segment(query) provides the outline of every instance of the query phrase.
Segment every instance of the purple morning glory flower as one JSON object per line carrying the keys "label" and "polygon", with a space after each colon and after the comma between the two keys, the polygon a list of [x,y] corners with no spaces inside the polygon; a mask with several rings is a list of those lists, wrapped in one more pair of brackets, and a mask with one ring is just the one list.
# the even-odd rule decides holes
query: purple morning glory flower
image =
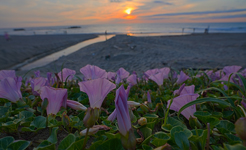
{"label": "purple morning glory flower", "polygon": [[223,68],[223,70],[226,74],[227,76],[229,74],[238,72],[242,67],[240,66],[227,66]]}
{"label": "purple morning glory flower", "polygon": [[96,66],[92,65],[86,65],[86,66],[80,69],[80,71],[84,76],[86,80],[91,80],[99,78],[107,78],[107,72],[104,70]]}
{"label": "purple morning glory flower", "polygon": [[116,73],[114,72],[108,72],[107,75],[107,79],[114,82],[115,81]]}
{"label": "purple morning glory flower", "polygon": [[30,81],[32,89],[33,95],[37,96],[40,95],[40,89],[44,86],[48,86],[49,85],[46,78],[40,77],[36,78],[35,78]]}
{"label": "purple morning glory flower", "polygon": [[63,68],[62,70],[62,74],[60,71],[58,74],[59,77],[61,81],[65,82],[67,79],[67,81],[71,81],[76,73],[76,72],[77,71],[66,68]]}
{"label": "purple morning glory flower", "polygon": [[115,104],[117,115],[117,119],[118,123],[119,131],[125,137],[131,128],[131,123],[129,113],[127,101],[127,96],[125,92],[124,86],[122,84],[116,92],[115,103]]}
{"label": "purple morning glory flower", "polygon": [[128,72],[123,68],[121,68],[116,72],[117,74],[116,84],[119,84],[121,81],[129,76],[129,72]]}
{"label": "purple morning glory flower", "polygon": [[87,93],[88,97],[89,97],[90,107],[93,108],[100,108],[102,104],[102,103],[107,95],[110,91],[116,88],[116,85],[106,79],[99,78],[97,79],[81,82],[78,83],[80,87],[80,91]]}
{"label": "purple morning glory flower", "polygon": [[0,98],[2,98],[10,100],[10,101],[15,103],[16,102],[21,99],[22,99],[22,95],[20,90],[22,82],[21,83],[22,79],[21,77],[17,77],[13,78],[12,77],[9,77],[5,78],[1,80],[0,81]]}
{"label": "purple morning glory flower", "polygon": [[0,70],[0,80],[4,80],[3,79],[8,77],[15,78],[16,77],[15,70]]}
{"label": "purple morning glory flower", "polygon": [[161,71],[160,73],[154,74],[156,75],[152,75],[148,78],[150,79],[157,83],[159,86],[163,85],[164,75]]}
{"label": "purple morning glory flower", "polygon": [[135,74],[130,75],[127,79],[127,82],[133,84],[131,85],[136,85],[137,83],[137,75]]}
{"label": "purple morning glory flower", "polygon": [[59,111],[61,107],[65,107],[66,109],[67,101],[67,89],[57,88],[55,88],[47,86],[43,86],[40,91],[41,91],[40,96],[43,101],[46,97],[48,100],[48,105],[46,109],[47,113],[47,115],[52,114],[56,115]]}
{"label": "purple morning glory flower", "polygon": [[176,82],[178,84],[180,84],[184,82],[188,79],[190,78],[190,77],[186,75],[182,70],[180,73],[180,75],[178,75],[178,78]]}
{"label": "purple morning glory flower", "polygon": [[[181,95],[173,99],[173,101],[170,107],[170,109],[175,111],[179,111],[181,107],[182,107],[186,104],[197,99],[200,96],[197,94],[183,94],[185,95]],[[182,115],[189,120],[190,116],[194,117],[194,115],[193,115],[196,111],[196,105],[192,105],[181,112]],[[167,108],[169,107],[170,103],[171,100],[168,100],[167,104]]]}

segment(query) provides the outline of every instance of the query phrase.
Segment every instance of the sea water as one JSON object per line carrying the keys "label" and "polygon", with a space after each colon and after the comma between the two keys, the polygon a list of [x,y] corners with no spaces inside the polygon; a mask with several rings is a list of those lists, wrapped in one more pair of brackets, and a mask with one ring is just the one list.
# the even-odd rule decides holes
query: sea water
{"label": "sea water", "polygon": [[125,34],[134,35],[149,34],[151,33],[155,35],[161,34],[166,35],[178,35],[186,33],[204,33],[205,29],[208,28],[209,33],[246,33],[246,22],[239,23],[164,23],[132,24],[107,24],[85,25],[76,25],[77,28],[69,28],[72,26],[63,26],[41,27],[20,27],[25,30],[19,31],[14,31],[14,28],[0,28],[0,35],[3,35],[5,31],[10,35],[29,35],[62,34],[105,34],[106,31],[108,35],[109,34]]}

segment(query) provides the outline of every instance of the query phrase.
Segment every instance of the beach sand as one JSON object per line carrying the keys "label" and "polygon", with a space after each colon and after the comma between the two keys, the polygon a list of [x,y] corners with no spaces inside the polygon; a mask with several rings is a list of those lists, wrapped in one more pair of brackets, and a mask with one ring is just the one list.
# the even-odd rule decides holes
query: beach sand
{"label": "beach sand", "polygon": [[40,58],[52,53],[56,52],[80,42],[89,39],[97,37],[96,35],[89,35],[86,34],[82,35],[43,35],[21,36],[11,36],[11,40],[7,41],[3,38],[0,38],[0,70],[3,69],[15,68],[14,66],[23,62],[28,59],[33,58],[33,60]]}
{"label": "beach sand", "polygon": [[[76,70],[77,74],[80,75],[79,69],[88,64],[95,65],[107,71],[116,71],[121,67],[125,68],[128,72],[136,71],[137,73],[141,73],[149,69],[166,67],[170,67],[174,69],[187,69],[191,68],[196,69],[206,69],[223,68],[224,66],[235,65],[239,65],[245,68],[246,66],[246,33],[239,33],[235,34],[197,34],[178,36],[169,36],[147,37],[135,37],[124,35],[118,35],[106,41],[93,44],[85,47],[74,53],[64,57],[59,58],[58,60],[35,70],[40,70],[42,74],[46,74],[46,72],[60,72],[62,65],[66,68]],[[17,74],[22,75],[28,71],[18,71]],[[26,45],[22,43],[23,48],[30,49]],[[12,59],[14,59],[19,56],[15,55]],[[42,50],[46,52],[46,49]],[[108,58],[109,54],[111,58]]]}

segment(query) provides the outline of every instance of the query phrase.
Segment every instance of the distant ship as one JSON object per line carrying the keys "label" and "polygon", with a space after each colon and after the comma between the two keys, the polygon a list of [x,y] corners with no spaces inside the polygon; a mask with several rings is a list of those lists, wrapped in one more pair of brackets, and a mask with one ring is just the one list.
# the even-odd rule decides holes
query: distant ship
{"label": "distant ship", "polygon": [[72,29],[81,28],[81,26],[73,26],[69,27],[69,29]]}
{"label": "distant ship", "polygon": [[25,29],[23,28],[17,28],[13,29],[13,31],[25,31]]}

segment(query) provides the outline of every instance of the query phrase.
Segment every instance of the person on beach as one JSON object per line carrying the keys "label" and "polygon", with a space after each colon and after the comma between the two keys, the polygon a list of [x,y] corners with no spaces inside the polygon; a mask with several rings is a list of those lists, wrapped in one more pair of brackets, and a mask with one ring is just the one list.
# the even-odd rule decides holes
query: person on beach
{"label": "person on beach", "polygon": [[107,42],[107,30],[105,30],[105,38]]}
{"label": "person on beach", "polygon": [[9,35],[6,31],[4,35],[4,36],[7,42],[8,41],[10,40]]}

